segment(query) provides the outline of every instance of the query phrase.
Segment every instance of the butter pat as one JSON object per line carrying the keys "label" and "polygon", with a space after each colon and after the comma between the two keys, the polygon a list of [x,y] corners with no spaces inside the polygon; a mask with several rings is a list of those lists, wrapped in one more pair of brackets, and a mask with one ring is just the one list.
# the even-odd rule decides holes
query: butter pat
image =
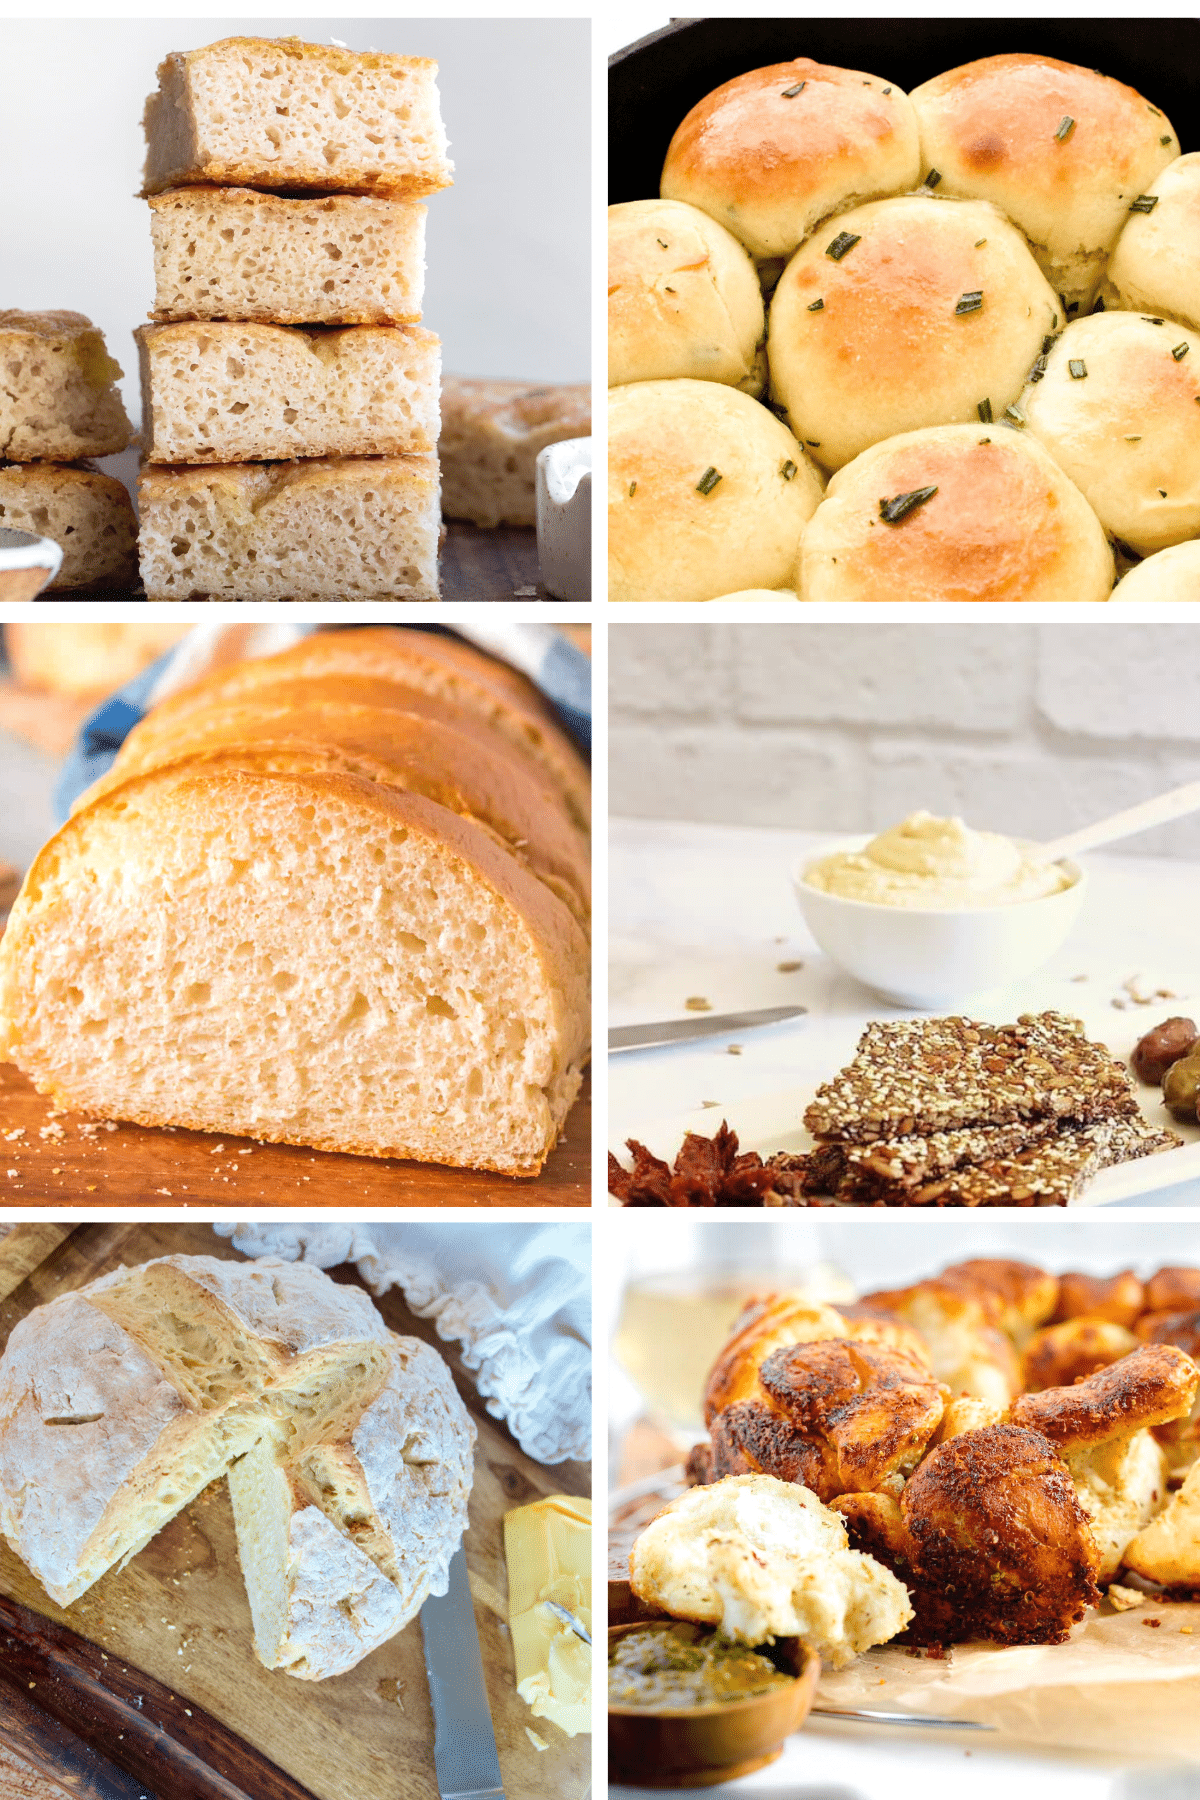
{"label": "butter pat", "polygon": [[506,1513],[504,1520],[505,1552],[509,1583],[509,1623],[515,1655],[517,1693],[530,1705],[532,1716],[549,1720],[570,1736],[591,1731],[591,1649],[544,1602],[557,1601],[591,1633],[591,1501],[567,1495],[554,1495]]}

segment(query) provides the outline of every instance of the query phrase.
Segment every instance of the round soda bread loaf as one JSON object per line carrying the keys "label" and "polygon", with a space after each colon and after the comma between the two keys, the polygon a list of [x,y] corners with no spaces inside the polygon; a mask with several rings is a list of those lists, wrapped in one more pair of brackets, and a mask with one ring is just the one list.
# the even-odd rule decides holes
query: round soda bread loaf
{"label": "round soda bread loaf", "polygon": [[1018,396],[1045,337],[1063,322],[1060,305],[1019,234],[990,204],[912,195],[871,203],[830,220],[792,258],[778,283],[769,313],[768,344],[772,393],[786,408],[793,432],[820,465],[834,470],[885,438],[933,425],[997,420]]}
{"label": "round soda bread loaf", "polygon": [[1168,316],[1200,332],[1200,151],[1178,157],[1158,174],[1153,185],[1153,208],[1129,213],[1107,267],[1100,294],[1107,308]]}
{"label": "round soda bread loaf", "polygon": [[919,126],[923,177],[938,172],[938,193],[990,200],[1024,232],[1047,279],[1072,314],[1091,299],[1134,200],[1153,193],[1158,172],[1179,155],[1179,144],[1169,120],[1132,88],[1096,71],[1038,55],[1008,52],[949,70],[913,90],[911,98]]}
{"label": "round soda bread loaf", "polygon": [[691,109],[672,137],[661,177],[661,196],[698,206],[736,236],[757,259],[788,257],[820,220],[859,202],[909,189],[918,182],[919,154],[916,120],[907,94],[885,79],[800,58],[743,73],[717,88]]}
{"label": "round soda bread loaf", "polygon": [[361,1290],[335,1285],[321,1270],[272,1258],[241,1264],[209,1257],[173,1256],[122,1269],[33,1311],[14,1328],[0,1366],[0,1531],[58,1604],[68,1605],[109,1569],[134,1555],[211,1481],[229,1473],[242,1563],[261,1661],[305,1679],[321,1679],[351,1667],[409,1620],[429,1593],[445,1592],[449,1565],[466,1523],[475,1430],[441,1358],[420,1340],[396,1337]]}
{"label": "round soda bread loaf", "polygon": [[609,390],[609,599],[616,601],[704,601],[746,587],[782,588],[792,580],[801,532],[821,497],[820,478],[791,433],[768,409],[746,395],[714,382],[681,379],[639,383]]}
{"label": "round soda bread loaf", "polygon": [[219,769],[195,760],[133,778],[78,812],[35,859],[0,944],[0,1047],[60,1106],[149,1125],[170,1124],[375,1156],[399,1156],[521,1175],[537,1174],[578,1091],[589,1026],[587,940],[566,906],[478,825],[416,794],[348,773],[278,773],[248,755],[240,769]]}
{"label": "round soda bread loaf", "polygon": [[669,200],[642,200],[608,208],[608,333],[610,386],[655,379],[686,378],[717,381],[758,396],[765,380],[760,347],[765,331],[762,293],[752,259],[726,227],[695,207]]}
{"label": "round soda bread loaf", "polygon": [[1030,433],[1044,445],[1090,502],[1106,531],[1144,556],[1200,535],[1200,335],[1160,316],[1105,312],[1072,322],[1049,351],[1043,378],[1027,385],[1019,403]]}
{"label": "round soda bread loaf", "polygon": [[879,443],[837,473],[807,528],[801,545],[799,594],[805,601],[1056,601],[1107,600],[1113,582],[1113,556],[1101,526],[1090,506],[1050,455],[1027,434],[1001,426],[948,425],[910,433]]}

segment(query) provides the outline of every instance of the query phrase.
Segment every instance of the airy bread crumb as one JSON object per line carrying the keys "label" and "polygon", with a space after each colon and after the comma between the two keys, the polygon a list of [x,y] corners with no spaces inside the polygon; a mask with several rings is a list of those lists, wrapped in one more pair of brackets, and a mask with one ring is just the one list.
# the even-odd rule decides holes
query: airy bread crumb
{"label": "airy bread crumb", "polygon": [[89,468],[38,462],[20,465],[0,465],[0,526],[34,533],[60,544],[64,556],[59,574],[46,592],[101,590],[108,592],[128,591],[136,579],[137,524],[129,495],[121,482]]}
{"label": "airy bread crumb", "polygon": [[442,470],[444,517],[469,521],[483,527],[536,525],[535,465],[538,453],[549,444],[591,433],[591,393],[589,385],[533,385],[510,381],[476,380],[447,376],[442,384],[442,427],[438,448]]}
{"label": "airy bread crumb", "polygon": [[69,461],[119,452],[128,446],[134,434],[114,384],[124,373],[106,351],[103,336],[84,315],[69,311],[28,312],[0,310],[0,459]]}

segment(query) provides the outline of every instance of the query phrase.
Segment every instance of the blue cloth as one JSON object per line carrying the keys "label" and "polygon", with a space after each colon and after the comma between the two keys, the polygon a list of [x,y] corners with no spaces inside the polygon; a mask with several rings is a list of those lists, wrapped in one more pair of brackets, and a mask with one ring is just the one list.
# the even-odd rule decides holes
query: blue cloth
{"label": "blue cloth", "polygon": [[[479,643],[481,649],[508,660],[536,684],[582,750],[591,753],[591,663],[588,657],[553,627],[491,624],[485,629],[413,626]],[[97,707],[87,719],[60,772],[54,798],[59,819],[65,820],[78,796],[110,768],[127,735],[145,715],[152,694],[180,651],[176,646]]]}

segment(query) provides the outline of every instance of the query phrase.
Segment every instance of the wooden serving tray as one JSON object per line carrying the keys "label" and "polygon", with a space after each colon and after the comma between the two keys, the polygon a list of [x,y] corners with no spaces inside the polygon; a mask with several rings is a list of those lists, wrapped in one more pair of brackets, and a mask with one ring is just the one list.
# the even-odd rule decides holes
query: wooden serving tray
{"label": "wooden serving tray", "polygon": [[[213,1483],[121,1571],[111,1571],[67,1610],[57,1607],[7,1546],[0,1544],[0,1593],[97,1645],[114,1664],[155,1677],[184,1701],[205,1709],[320,1800],[436,1800],[432,1721],[418,1619],[344,1675],[313,1684],[265,1669],[253,1655],[250,1614],[238,1563],[226,1482]],[[568,1738],[546,1720],[534,1720],[516,1692],[509,1631],[502,1523],[505,1510],[554,1491],[590,1494],[589,1465],[568,1462],[546,1469],[525,1456],[504,1427],[489,1415],[455,1351],[393,1291],[376,1304],[392,1329],[430,1341],[446,1359],[479,1431],[466,1554],[503,1781],[510,1800],[581,1800],[589,1782],[591,1738]],[[174,1252],[243,1259],[203,1224],[112,1224],[76,1227],[0,1305],[0,1346],[19,1319],[36,1306],[119,1266]],[[346,1265],[331,1273],[340,1282],[360,1286],[356,1272]],[[525,1734],[530,1725],[550,1746],[539,1753]],[[69,1793],[88,1793],[72,1785],[65,1767],[58,1777]]]}
{"label": "wooden serving tray", "polygon": [[405,1161],[372,1159],[177,1129],[89,1123],[75,1114],[55,1115],[50,1100],[36,1093],[27,1078],[11,1065],[0,1063],[0,1205],[104,1208],[212,1204],[234,1207],[373,1206],[581,1207],[590,1205],[591,1133],[590,1084],[588,1080],[541,1175],[531,1180]]}

